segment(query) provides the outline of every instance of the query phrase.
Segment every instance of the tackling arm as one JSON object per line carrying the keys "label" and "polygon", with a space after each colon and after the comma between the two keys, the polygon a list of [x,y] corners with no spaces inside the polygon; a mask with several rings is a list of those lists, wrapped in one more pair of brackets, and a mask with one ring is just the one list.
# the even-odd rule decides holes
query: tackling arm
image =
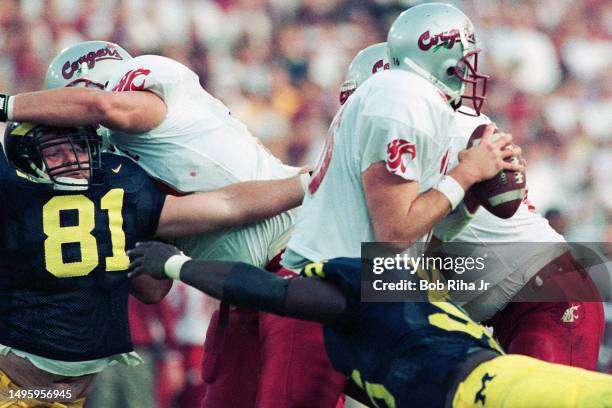
{"label": "tackling arm", "polygon": [[137,133],[146,131],[156,127],[162,122],[166,114],[166,106],[163,100],[151,92],[145,91],[110,92],[88,88],[61,88],[49,90],[25,93],[11,96],[13,104],[12,120],[30,122],[46,125],[57,126],[71,126],[94,125],[100,124],[114,130],[130,133]]}
{"label": "tackling arm", "polygon": [[140,243],[133,249],[129,251],[131,275],[148,274],[157,279],[163,279],[169,276],[179,279],[213,297],[241,307],[255,309],[279,315],[330,324],[337,322],[345,313],[347,306],[346,298],[339,288],[332,284],[323,280],[300,277],[285,279],[246,263],[236,262],[193,260],[182,255],[173,246],[157,242]]}
{"label": "tackling arm", "polygon": [[340,289],[330,283],[316,279],[297,277],[290,279],[285,279],[246,263],[217,262],[213,261],[191,260],[184,264],[180,272],[180,280],[212,296],[240,307],[255,309],[283,316],[329,324],[337,322],[344,314],[346,307],[346,300]]}
{"label": "tackling arm", "polygon": [[205,233],[223,228],[239,226],[261,220],[284,212],[301,204],[304,193],[301,179],[308,174],[301,174],[292,178],[266,181],[253,181],[238,183],[210,192],[198,193],[182,197],[168,196],[162,210],[156,236],[167,238]]}

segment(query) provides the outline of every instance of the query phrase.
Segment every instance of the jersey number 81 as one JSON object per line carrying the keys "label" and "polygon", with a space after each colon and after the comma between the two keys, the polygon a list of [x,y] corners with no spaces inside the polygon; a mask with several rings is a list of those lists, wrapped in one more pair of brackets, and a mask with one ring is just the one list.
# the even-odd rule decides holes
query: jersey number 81
{"label": "jersey number 81", "polygon": [[[44,243],[45,262],[46,268],[50,273],[59,278],[64,278],[84,276],[93,271],[99,264],[99,258],[96,238],[92,235],[95,225],[95,206],[93,201],[84,195],[55,196],[43,206],[43,230],[47,238]],[[101,209],[108,212],[109,226],[112,244],[112,256],[106,258],[106,272],[126,270],[129,265],[129,258],[125,251],[125,235],[123,229],[123,221],[122,212],[124,189],[112,189],[103,196],[100,203]],[[65,262],[62,255],[62,244],[77,243],[80,249],[81,260],[76,262]],[[78,214],[78,224],[71,226],[62,226],[60,220],[60,213],[67,210],[76,210]]]}

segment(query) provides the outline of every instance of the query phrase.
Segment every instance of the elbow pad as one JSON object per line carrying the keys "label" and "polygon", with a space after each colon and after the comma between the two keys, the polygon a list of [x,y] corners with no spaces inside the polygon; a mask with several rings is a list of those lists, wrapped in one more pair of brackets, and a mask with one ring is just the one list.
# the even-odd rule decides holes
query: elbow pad
{"label": "elbow pad", "polygon": [[472,219],[474,214],[470,213],[464,203],[462,201],[459,206],[458,206],[437,224],[433,231],[433,235],[435,236],[443,242],[447,242],[452,240],[459,235]]}
{"label": "elbow pad", "polygon": [[284,279],[270,272],[265,271],[252,265],[244,263],[237,263],[231,270],[224,281],[222,295],[224,300],[236,306],[264,311],[283,316],[285,315],[285,301],[287,288],[291,279]]}

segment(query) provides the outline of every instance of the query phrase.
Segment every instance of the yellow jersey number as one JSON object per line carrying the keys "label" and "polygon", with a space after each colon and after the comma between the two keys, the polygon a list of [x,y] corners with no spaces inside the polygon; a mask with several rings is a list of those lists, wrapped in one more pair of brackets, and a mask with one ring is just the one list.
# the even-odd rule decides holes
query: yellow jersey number
{"label": "yellow jersey number", "polygon": [[365,391],[375,408],[396,408],[396,403],[395,398],[387,389],[383,384],[377,384],[362,380],[361,373],[357,370],[355,368],[351,374],[351,378],[361,389]]}
{"label": "yellow jersey number", "polygon": [[[433,313],[428,316],[428,320],[431,325],[446,331],[462,332],[471,336],[477,339],[486,341],[491,348],[503,354],[502,347],[494,340],[490,331],[485,327],[475,322],[457,306],[447,300],[451,299],[448,292],[445,288],[444,290],[428,290],[428,302],[442,311],[438,313]],[[435,268],[429,271],[419,267],[417,270],[417,274],[420,278],[429,282],[438,282],[444,279],[442,274]]]}
{"label": "yellow jersey number", "polygon": [[[96,239],[92,234],[95,224],[95,206],[93,201],[83,195],[54,196],[43,207],[43,230],[47,238],[44,243],[45,261],[46,268],[50,273],[59,278],[86,276],[100,264]],[[102,197],[100,204],[102,209],[108,212],[109,226],[112,244],[112,256],[106,258],[106,272],[125,270],[129,267],[129,259],[125,250],[125,236],[123,228],[122,208],[123,204],[124,190],[119,188],[111,190]],[[81,260],[77,262],[64,262],[62,255],[62,244],[75,243],[79,244],[81,256]],[[73,226],[60,226],[60,212],[66,210],[76,210],[78,214],[78,224]]]}

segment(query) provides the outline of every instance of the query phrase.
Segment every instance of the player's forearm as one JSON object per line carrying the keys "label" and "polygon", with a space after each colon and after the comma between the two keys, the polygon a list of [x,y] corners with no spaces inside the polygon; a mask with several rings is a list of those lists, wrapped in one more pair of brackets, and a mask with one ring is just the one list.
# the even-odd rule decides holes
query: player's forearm
{"label": "player's forearm", "polygon": [[280,315],[326,323],[335,323],[344,317],[347,309],[347,300],[342,291],[333,284],[321,279],[298,277],[285,279],[249,264],[238,262],[194,260],[184,255],[173,246],[159,242],[138,242],[134,248],[129,250],[130,262],[130,276],[146,274],[158,279],[170,278],[177,279],[217,299],[226,301],[237,306],[259,310]]}
{"label": "player's forearm", "polygon": [[190,260],[182,265],[178,276],[181,281],[217,299],[228,302],[236,306],[260,310],[278,314],[284,314],[284,303],[285,297],[284,293],[288,282],[280,277],[251,265],[237,262]]}
{"label": "player's forearm", "polygon": [[286,211],[301,204],[304,192],[299,176],[288,179],[265,181],[253,181],[238,183],[210,192],[198,193],[183,197],[168,196],[161,213],[156,236],[160,238],[169,238],[201,234],[225,228],[234,227],[262,220]]}
{"label": "player's forearm", "polygon": [[226,300],[223,296],[223,286],[226,279],[233,267],[237,264],[236,262],[214,261],[190,260],[181,266],[179,277],[181,281],[205,293],[210,296],[220,300]]}
{"label": "player's forearm", "polygon": [[[395,233],[407,235],[409,238],[407,242],[412,243],[419,239],[440,224],[441,221],[450,214],[453,209],[458,209],[462,202],[465,196],[465,191],[475,183],[476,179],[474,175],[469,173],[463,166],[460,165],[451,171],[448,176],[444,176],[437,186],[417,196],[411,205],[406,218],[401,228],[396,228]],[[458,217],[455,227],[459,232],[469,221],[469,217]]]}
{"label": "player's forearm", "polygon": [[285,279],[251,265],[240,263],[213,261],[191,260],[183,264],[179,273],[180,280],[198,289],[211,296],[240,307],[255,309],[279,315],[324,323],[335,323],[344,315],[347,305],[346,299],[340,290],[332,284],[321,280],[298,277],[291,279]]}
{"label": "player's forearm", "polygon": [[386,237],[378,237],[383,241],[414,243],[427,234],[449,213],[451,209],[449,201],[443,194],[436,190],[432,189],[418,195],[409,208],[408,213],[396,222],[391,225]]}
{"label": "player's forearm", "polygon": [[143,91],[117,92],[109,92],[88,88],[61,88],[49,90],[19,94],[11,97],[13,101],[12,119],[16,121],[23,121],[55,126],[76,126],[101,124],[107,128],[128,133],[137,133],[147,131],[159,125],[164,119],[166,115],[166,107],[164,101],[159,97],[151,92]]}
{"label": "player's forearm", "polygon": [[59,126],[77,126],[98,124],[104,120],[104,112],[99,109],[98,95],[104,91],[85,88],[63,88],[57,89],[24,93],[13,96],[13,120],[18,121],[32,122],[46,125]]}
{"label": "player's forearm", "polygon": [[459,235],[468,225],[474,216],[475,212],[471,213],[465,203],[461,203],[461,204],[440,221],[434,228],[433,232],[434,236],[438,237],[442,242],[449,242]]}
{"label": "player's forearm", "polygon": [[255,222],[278,214],[284,212],[301,205],[304,194],[304,188],[301,180],[302,174],[291,178],[275,180],[244,182],[231,185],[221,190],[229,207],[229,219],[232,220],[232,226],[238,226],[247,223]]}

